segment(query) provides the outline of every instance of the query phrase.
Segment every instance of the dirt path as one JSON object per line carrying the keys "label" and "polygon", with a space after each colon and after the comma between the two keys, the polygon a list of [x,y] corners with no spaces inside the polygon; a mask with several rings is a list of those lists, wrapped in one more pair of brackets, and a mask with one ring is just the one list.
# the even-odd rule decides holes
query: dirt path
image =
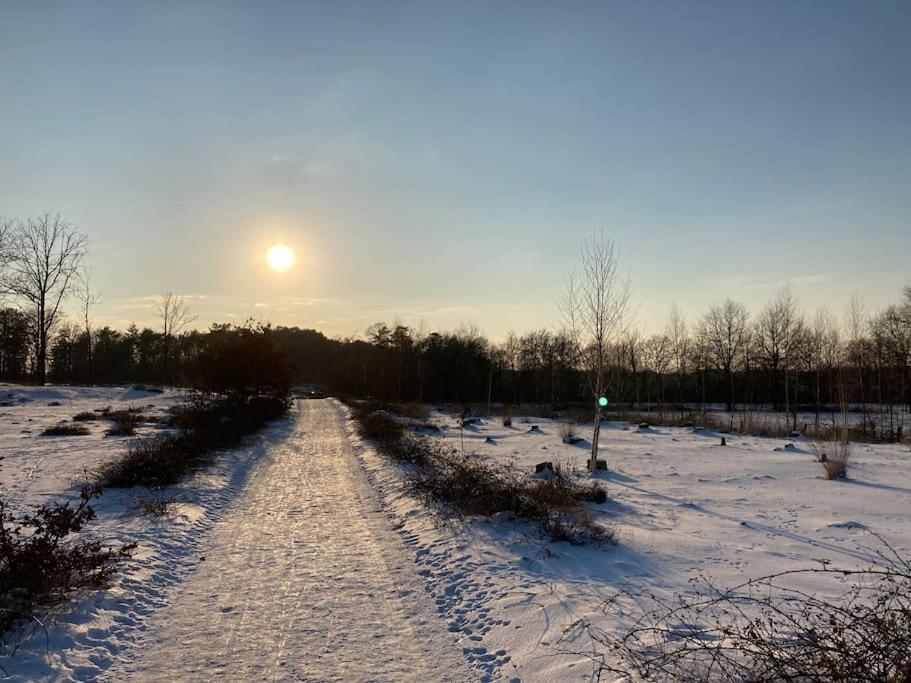
{"label": "dirt path", "polygon": [[168,606],[157,613],[130,655],[122,658],[105,675],[113,680],[142,680],[465,681],[474,678],[426,597],[421,582],[362,473],[345,432],[343,414],[332,401],[300,401],[296,431],[257,466],[245,490],[217,524],[204,545],[204,560],[197,571],[168,595]]}

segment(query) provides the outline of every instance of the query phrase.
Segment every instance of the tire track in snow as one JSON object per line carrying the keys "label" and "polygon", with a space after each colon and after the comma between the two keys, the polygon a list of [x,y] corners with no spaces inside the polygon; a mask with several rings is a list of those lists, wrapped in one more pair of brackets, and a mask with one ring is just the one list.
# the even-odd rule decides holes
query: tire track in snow
{"label": "tire track in snow", "polygon": [[300,402],[300,415],[293,436],[273,449],[234,504],[217,523],[202,551],[207,558],[193,575],[166,595],[168,606],[157,613],[129,658],[119,661],[108,673],[112,680],[157,680],[466,681],[473,678],[432,607],[421,600],[421,583],[396,534],[391,529],[354,456],[339,408],[329,400]]}

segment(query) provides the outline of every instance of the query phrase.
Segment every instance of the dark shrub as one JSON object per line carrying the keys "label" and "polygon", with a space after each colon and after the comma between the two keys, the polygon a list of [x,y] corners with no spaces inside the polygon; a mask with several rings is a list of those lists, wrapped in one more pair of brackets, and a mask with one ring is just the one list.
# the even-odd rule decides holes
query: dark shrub
{"label": "dark shrub", "polygon": [[140,485],[156,488],[174,484],[190,472],[205,464],[213,451],[236,446],[244,437],[257,431],[286,412],[289,406],[288,399],[260,397],[241,405],[227,399],[217,400],[199,396],[193,404],[173,410],[171,425],[179,429],[178,433],[144,439],[130,444],[127,454],[102,466],[96,474],[106,486],[121,487]]}
{"label": "dark shrub", "polygon": [[0,636],[5,635],[22,620],[28,618],[38,606],[58,604],[72,591],[82,588],[96,588],[104,585],[113,572],[116,561],[129,556],[135,545],[125,545],[118,549],[104,548],[99,541],[84,537],[71,541],[68,537],[84,528],[96,515],[89,502],[101,492],[100,486],[82,488],[78,504],[74,508],[69,502],[44,505],[31,514],[16,516],[7,510],[5,502],[0,498]]}
{"label": "dark shrub", "polygon": [[152,490],[148,494],[138,497],[136,504],[136,510],[143,514],[155,517],[164,517],[170,514],[172,506],[177,503],[177,499],[157,490]]}
{"label": "dark shrub", "polygon": [[392,417],[381,411],[377,411],[364,417],[359,423],[359,432],[363,438],[382,441],[384,442],[397,440],[403,438],[405,431],[404,426]]}
{"label": "dark shrub", "polygon": [[140,414],[139,409],[131,408],[130,410],[110,411],[105,414],[104,418],[113,422],[113,424],[106,432],[106,436],[131,436],[135,434],[136,427],[146,419]]}
{"label": "dark shrub", "polygon": [[576,543],[613,541],[611,531],[594,522],[589,514],[580,506],[580,502],[604,503],[607,498],[605,490],[596,482],[582,483],[564,466],[558,466],[550,480],[532,479],[512,467],[498,465],[484,459],[445,450],[432,440],[407,431],[402,423],[393,416],[370,402],[350,402],[356,427],[361,437],[375,442],[380,452],[393,460],[411,465],[407,477],[410,490],[421,499],[452,515],[488,516],[503,512],[509,512],[520,518],[537,522],[543,532],[553,540]]}
{"label": "dark shrub", "polygon": [[166,486],[176,482],[183,473],[198,464],[198,459],[187,452],[185,440],[176,435],[145,439],[130,443],[127,454],[102,466],[97,474],[107,487],[127,487],[136,485],[157,486]]}
{"label": "dark shrub", "polygon": [[40,434],[43,436],[84,436],[90,434],[90,430],[82,425],[62,423],[47,428]]}
{"label": "dark shrub", "polygon": [[99,419],[99,417],[96,413],[92,412],[81,412],[72,417],[72,420],[77,422],[94,421]]}
{"label": "dark shrub", "polygon": [[607,493],[596,483],[583,485],[573,477],[556,476],[550,479],[532,479],[514,468],[451,452],[447,453],[437,450],[425,458],[428,465],[417,469],[409,475],[409,484],[412,491],[426,502],[442,507],[451,514],[487,516],[507,511],[519,518],[537,522],[543,532],[553,540],[579,543],[613,541],[611,531],[594,522],[588,512],[579,505],[580,501],[605,502]]}
{"label": "dark shrub", "polygon": [[364,402],[350,403],[355,420],[356,427],[361,437],[374,442],[386,456],[400,462],[421,465],[426,464],[429,452],[425,441],[407,431],[404,424],[384,410],[377,410],[375,404]]}

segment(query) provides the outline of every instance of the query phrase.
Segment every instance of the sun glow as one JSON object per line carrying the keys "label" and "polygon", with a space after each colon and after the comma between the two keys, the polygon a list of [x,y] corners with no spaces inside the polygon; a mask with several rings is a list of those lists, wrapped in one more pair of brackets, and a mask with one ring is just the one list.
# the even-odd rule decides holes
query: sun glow
{"label": "sun glow", "polygon": [[273,270],[279,272],[285,272],[294,266],[295,262],[295,256],[293,251],[288,247],[282,244],[276,244],[269,248],[266,257],[269,267]]}

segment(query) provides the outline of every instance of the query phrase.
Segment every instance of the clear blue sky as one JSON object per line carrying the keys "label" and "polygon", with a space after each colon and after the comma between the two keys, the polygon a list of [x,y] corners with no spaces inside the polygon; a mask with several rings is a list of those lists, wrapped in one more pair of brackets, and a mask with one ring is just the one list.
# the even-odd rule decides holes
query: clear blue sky
{"label": "clear blue sky", "polygon": [[[855,290],[874,308],[894,300],[911,276],[911,4],[905,2],[321,2],[30,3],[0,0],[0,214],[23,216],[58,210],[90,235],[95,278],[105,295],[98,318],[116,325],[154,320],[148,298],[169,289],[189,296],[201,324],[250,316],[347,334],[392,317],[437,328],[473,322],[493,335],[556,323],[555,297],[584,237],[600,227],[619,245],[645,328],[660,330],[672,299],[692,318],[728,295],[756,310],[789,280],[807,310],[824,303],[839,311]],[[277,240],[293,246],[301,262],[280,276],[263,267],[263,253]]]}

